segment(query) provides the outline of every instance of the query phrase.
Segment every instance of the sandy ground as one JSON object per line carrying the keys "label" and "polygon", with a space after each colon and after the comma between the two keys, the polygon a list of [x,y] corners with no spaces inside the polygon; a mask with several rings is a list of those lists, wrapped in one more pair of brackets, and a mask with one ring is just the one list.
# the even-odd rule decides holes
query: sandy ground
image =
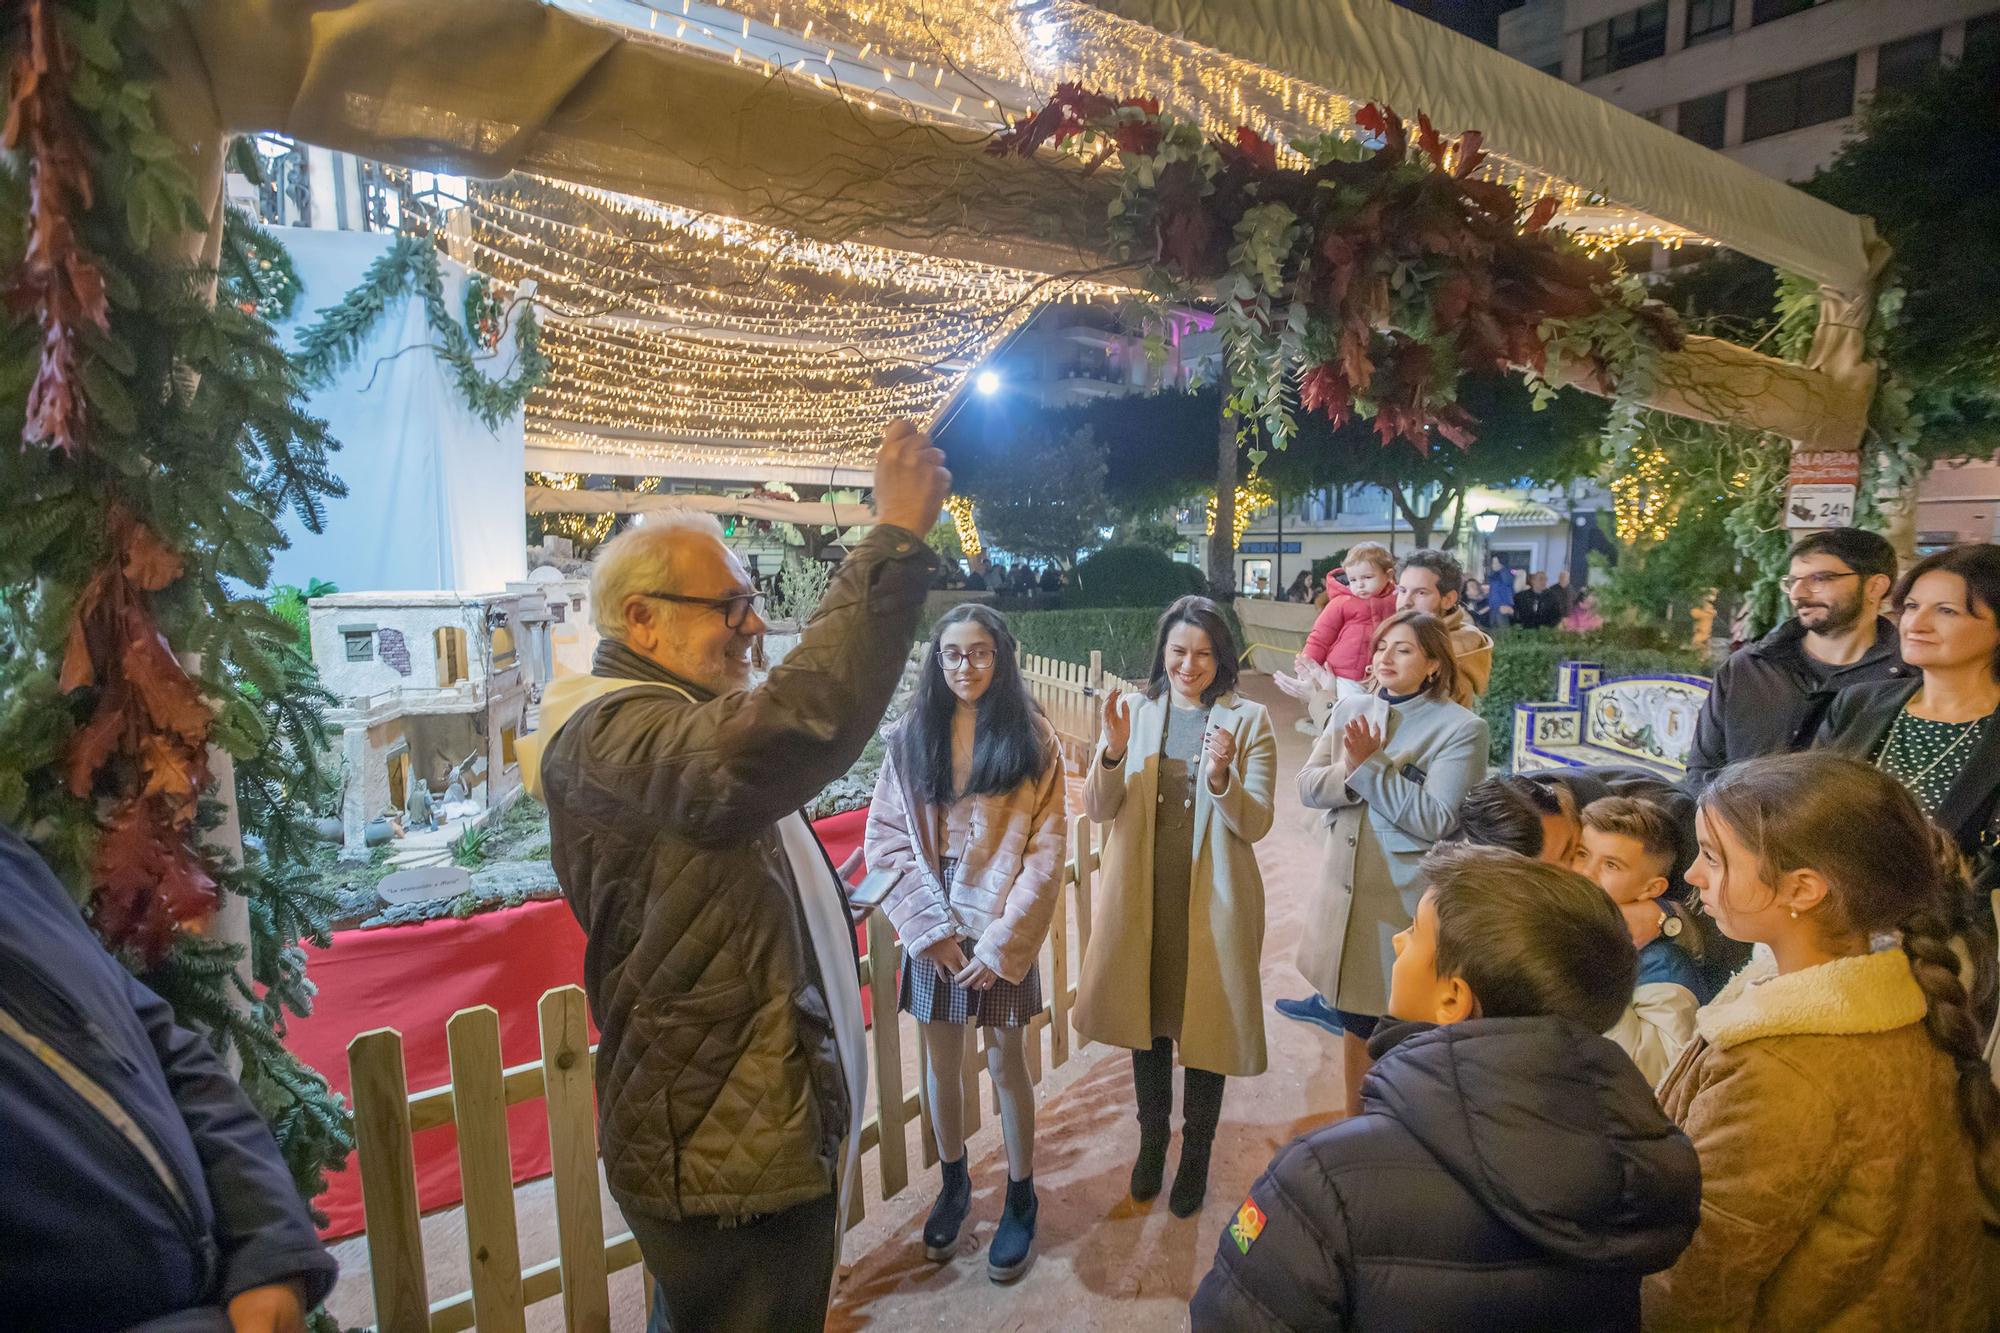
{"label": "sandy ground", "polygon": [[[846,1261],[827,1327],[839,1331],[922,1329],[1040,1330],[1157,1329],[1185,1326],[1185,1303],[1212,1261],[1219,1235],[1276,1149],[1295,1135],[1332,1119],[1341,1100],[1340,1053],[1333,1037],[1269,1013],[1270,1069],[1259,1078],[1230,1080],[1213,1158],[1207,1206],[1192,1219],[1174,1219],[1163,1196],[1143,1206],[1128,1198],[1127,1180],[1137,1140],[1128,1052],[1088,1046],[1045,1074],[1038,1105],[1036,1180],[1039,1198],[1037,1258],[1027,1275],[1009,1287],[996,1286],[987,1276],[983,1253],[1001,1211],[1007,1167],[991,1103],[970,1146],[975,1194],[960,1258],[943,1266],[925,1260],[918,1234],[935,1192],[936,1170],[922,1168],[916,1125],[907,1127],[912,1184],[885,1203],[872,1170],[865,1183],[869,1212],[847,1236]],[[1268,915],[1262,975],[1265,1001],[1305,993],[1291,960],[1315,877],[1318,854],[1309,814],[1300,807],[1291,778],[1305,758],[1308,740],[1292,727],[1300,708],[1259,676],[1244,691],[1270,706],[1280,746],[1277,821],[1257,852],[1266,880]],[[456,1209],[425,1218],[426,1257],[433,1300],[467,1286],[462,1224]],[[523,1266],[554,1256],[552,1194],[545,1180],[516,1191]],[[344,1273],[331,1306],[344,1325],[371,1321],[365,1251],[358,1239],[337,1247]],[[635,1332],[645,1327],[636,1269],[612,1277],[613,1328]],[[560,1301],[551,1300],[529,1311],[529,1329],[561,1329]],[[615,1206],[605,1198],[607,1232],[624,1230]],[[914,1058],[909,1055],[907,1085],[914,1086]]]}

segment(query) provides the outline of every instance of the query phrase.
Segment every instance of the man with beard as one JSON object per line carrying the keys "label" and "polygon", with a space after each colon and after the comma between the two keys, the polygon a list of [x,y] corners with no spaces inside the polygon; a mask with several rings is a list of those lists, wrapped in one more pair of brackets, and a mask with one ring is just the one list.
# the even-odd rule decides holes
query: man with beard
{"label": "man with beard", "polygon": [[1894,550],[1882,536],[1853,527],[1817,532],[1798,542],[1789,553],[1789,574],[1781,581],[1797,616],[1730,657],[1716,672],[1709,698],[1700,714],[1688,762],[1687,789],[1697,795],[1730,763],[1762,755],[1806,749],[1837,693],[1850,686],[1908,676],[1900,655],[1896,626],[1880,614],[1897,571]]}
{"label": "man with beard", "polygon": [[658,514],[599,549],[591,580],[593,616],[602,635],[589,676],[557,680],[543,698],[538,731],[521,744],[524,783],[548,805],[555,872],[587,939],[583,980],[602,1039],[594,1066],[604,1171],[656,1285],[650,1328],[719,1332],[822,1327],[846,1208],[857,1185],[867,1057],[849,906],[831,865],[799,811],[822,787],[848,770],[873,735],[901,677],[937,558],[924,544],[951,483],[940,453],[907,421],[890,424],[875,468],[875,528],[844,559],[799,642],[760,686],[751,690],[751,646],[765,630],[761,598],[712,517],[688,511]]}

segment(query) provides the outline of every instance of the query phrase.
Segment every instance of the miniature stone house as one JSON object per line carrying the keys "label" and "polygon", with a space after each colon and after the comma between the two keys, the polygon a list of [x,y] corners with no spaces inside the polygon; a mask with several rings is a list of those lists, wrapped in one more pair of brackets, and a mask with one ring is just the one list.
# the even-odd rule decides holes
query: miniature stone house
{"label": "miniature stone house", "polygon": [[365,858],[370,821],[399,813],[406,805],[411,777],[421,777],[440,798],[455,776],[463,781],[467,800],[483,812],[503,808],[521,788],[515,741],[529,727],[528,708],[553,669],[550,604],[538,588],[516,583],[505,593],[401,592],[332,594],[309,602],[311,648],[323,682],[341,701],[328,720],[339,729],[345,787],[342,805],[343,858]]}

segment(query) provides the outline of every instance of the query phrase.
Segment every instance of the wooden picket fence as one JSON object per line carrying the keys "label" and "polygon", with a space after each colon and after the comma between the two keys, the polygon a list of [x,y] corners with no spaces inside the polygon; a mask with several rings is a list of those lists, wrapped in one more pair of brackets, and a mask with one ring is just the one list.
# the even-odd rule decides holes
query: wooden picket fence
{"label": "wooden picket fence", "polygon": [[[447,1024],[451,1084],[410,1094],[407,1087],[402,1035],[389,1027],[357,1035],[348,1051],[376,1327],[388,1333],[451,1333],[476,1326],[485,1333],[524,1331],[527,1307],[559,1295],[570,1333],[610,1328],[609,1274],[642,1261],[630,1232],[604,1238],[587,1002],[578,986],[547,991],[538,1005],[542,1059],[525,1065],[503,1067],[496,1010],[487,1005],[461,1010]],[[904,1082],[904,1028],[897,1011],[897,941],[880,912],[870,915],[858,980],[872,1002],[871,1075],[878,1109],[861,1128],[861,1153],[873,1155],[882,1200],[894,1198],[911,1184],[907,1126],[916,1119],[923,1167],[936,1164],[936,1148],[925,1105],[922,1046],[918,1044],[914,1089]],[[1062,1066],[1073,1053],[1069,1018],[1091,930],[1092,887],[1102,854],[1101,831],[1079,814],[1071,819],[1070,852],[1042,959],[1050,1006],[1036,1018],[1028,1048],[1031,1078],[1039,1085],[1046,1065]],[[428,1289],[413,1157],[414,1134],[456,1126],[470,1288],[433,1302]],[[558,1255],[526,1267],[521,1264],[508,1136],[508,1107],[537,1099],[546,1102]],[[1111,684],[1095,652],[1090,666],[1024,656],[1024,675],[1070,751],[1090,752],[1098,720],[1096,691]],[[978,1083],[986,1061],[965,1060],[966,1132],[981,1126]],[[849,1225],[865,1214],[864,1190],[855,1189]]]}

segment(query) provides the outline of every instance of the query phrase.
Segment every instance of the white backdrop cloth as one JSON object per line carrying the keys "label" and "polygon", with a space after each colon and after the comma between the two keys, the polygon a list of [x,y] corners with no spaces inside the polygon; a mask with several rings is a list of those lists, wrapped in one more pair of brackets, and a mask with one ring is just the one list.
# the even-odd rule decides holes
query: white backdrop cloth
{"label": "white backdrop cloth", "polygon": [[[447,365],[438,359],[420,298],[413,293],[392,304],[364,342],[352,365],[309,399],[308,411],[325,419],[339,447],[331,466],[349,490],[345,497],[328,501],[324,534],[311,534],[289,513],[283,520],[291,548],[277,554],[271,581],[304,587],[314,577],[335,584],[343,592],[418,591],[495,592],[526,577],[523,420],[519,410],[495,432],[464,404]],[[395,239],[384,233],[282,228],[273,231],[289,250],[303,287],[292,321],[278,329],[288,348],[324,307],[339,303]],[[464,267],[441,255],[444,303],[451,318],[460,319],[467,276]],[[497,380],[516,369],[511,327],[494,354],[477,362],[482,372]]]}

